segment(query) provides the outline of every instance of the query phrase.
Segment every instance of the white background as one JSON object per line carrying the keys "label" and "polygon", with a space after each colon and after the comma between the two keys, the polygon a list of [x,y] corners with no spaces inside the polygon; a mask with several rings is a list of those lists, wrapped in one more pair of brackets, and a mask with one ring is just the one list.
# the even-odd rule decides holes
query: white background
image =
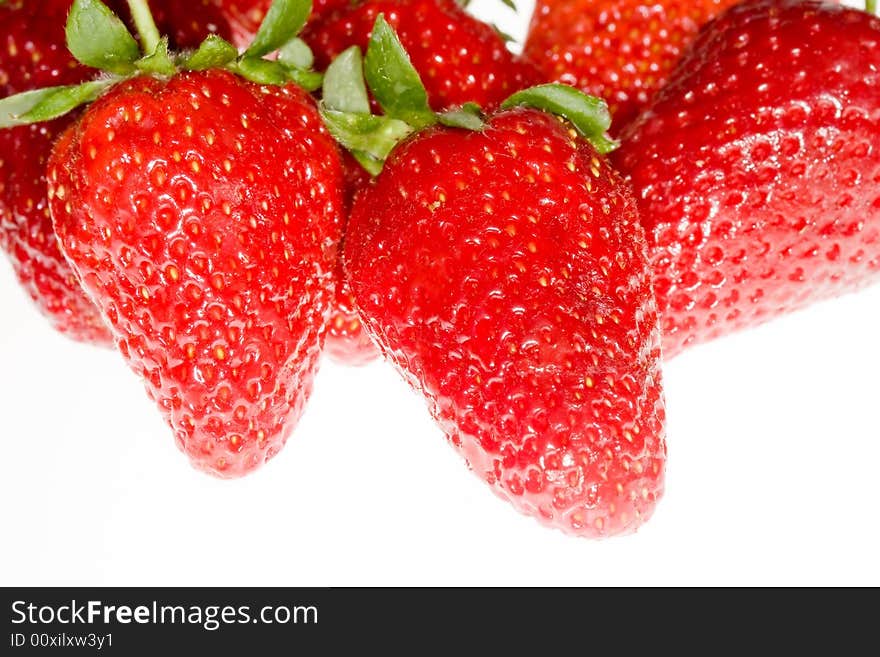
{"label": "white background", "polygon": [[[137,380],[116,354],[76,344],[54,333],[29,305],[4,259],[0,277],[0,585],[880,585],[880,476],[880,430],[878,426],[880,287],[811,308],[758,329],[691,350],[666,366],[669,454],[666,495],[652,520],[633,536],[597,542],[565,536],[515,512],[467,470],[429,418],[423,404],[385,363],[352,370],[324,362],[307,412],[281,455],[257,473],[240,481],[217,481],[191,469]],[[531,4],[523,0],[520,19],[492,0],[483,0],[476,9],[514,35],[522,35]]]}

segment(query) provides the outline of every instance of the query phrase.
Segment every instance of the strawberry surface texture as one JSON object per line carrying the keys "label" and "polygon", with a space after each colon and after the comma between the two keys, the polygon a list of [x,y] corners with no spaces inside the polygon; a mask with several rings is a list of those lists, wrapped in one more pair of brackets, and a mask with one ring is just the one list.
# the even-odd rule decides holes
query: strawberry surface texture
{"label": "strawberry surface texture", "polygon": [[618,125],[623,125],[638,114],[662,85],[702,25],[726,8],[735,4],[738,0],[658,0],[651,2],[639,0],[538,0],[524,47],[525,54],[535,62],[549,79],[577,87],[586,92],[606,99]]}
{"label": "strawberry surface texture", "polygon": [[532,109],[511,109],[493,116],[481,131],[471,132],[441,127],[428,128],[399,145],[376,180],[356,197],[342,256],[362,318],[375,341],[413,387],[424,394],[434,418],[474,472],[515,507],[549,525],[580,536],[601,537],[631,532],[650,516],[663,490],[665,451],[658,323],[643,237],[633,199],[622,179],[593,148],[558,118]]}
{"label": "strawberry surface texture", "polygon": [[337,148],[324,129],[311,97],[298,87],[257,86],[222,70],[176,74],[168,79],[138,77],[114,87],[86,110],[81,119],[64,133],[54,149],[49,170],[49,195],[55,227],[63,250],[110,327],[118,347],[172,427],[178,444],[197,468],[222,477],[242,476],[275,455],[285,442],[309,396],[326,327],[342,212],[342,170]]}
{"label": "strawberry surface texture", "polygon": [[662,321],[664,355],[672,356],[687,347],[877,281],[880,265],[880,19],[865,12],[821,2],[759,0],[743,3],[709,24],[648,110],[622,133],[623,144],[613,159],[631,178],[650,245],[655,284]]}

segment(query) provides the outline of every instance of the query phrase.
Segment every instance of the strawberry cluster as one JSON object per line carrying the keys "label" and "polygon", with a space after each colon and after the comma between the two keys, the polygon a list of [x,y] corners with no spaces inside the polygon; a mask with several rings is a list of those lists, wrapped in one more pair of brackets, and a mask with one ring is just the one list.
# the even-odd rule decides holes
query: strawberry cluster
{"label": "strawberry cluster", "polygon": [[116,349],[139,377],[194,466],[222,478],[246,475],[280,452],[305,407],[323,353],[352,366],[384,356],[420,394],[451,444],[498,495],[542,522],[578,536],[602,537],[633,532],[650,517],[663,493],[666,453],[662,356],[876,281],[880,265],[880,18],[821,0],[538,2],[522,57],[507,49],[504,37],[451,0],[223,0],[177,1],[5,0],[0,12],[0,242],[27,293],[57,329],[77,340]]}

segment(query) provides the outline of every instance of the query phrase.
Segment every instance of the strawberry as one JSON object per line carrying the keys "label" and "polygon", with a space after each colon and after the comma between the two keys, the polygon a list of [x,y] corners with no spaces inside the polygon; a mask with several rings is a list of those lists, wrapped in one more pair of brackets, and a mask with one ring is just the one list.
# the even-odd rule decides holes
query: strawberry
{"label": "strawberry", "polygon": [[[85,296],[70,267],[61,254],[52,227],[46,197],[45,168],[51,146],[57,136],[74,118],[69,116],[49,123],[21,126],[0,132],[0,244],[7,252],[19,281],[37,306],[49,319],[56,329],[75,339],[101,345],[110,345],[110,335],[91,301]],[[78,63],[65,48],[63,23],[73,0],[51,0],[39,3],[14,0],[0,6],[0,21],[4,26],[5,35],[0,42],[0,98],[50,85],[79,83],[95,76],[97,71]],[[174,31],[174,41],[185,47],[196,45],[209,33],[224,29],[211,7],[186,5],[169,0],[152,3],[158,8],[158,23],[166,29],[179,25]],[[120,9],[127,9],[125,2],[117,0]]]}
{"label": "strawberry", "polygon": [[663,84],[686,48],[702,25],[727,7],[734,5],[738,0],[599,0],[537,0],[523,52],[538,65],[549,79],[574,86],[607,100],[617,125],[623,125],[637,114]]}
{"label": "strawberry", "polygon": [[98,97],[58,139],[48,165],[50,209],[62,251],[108,326],[126,362],[143,378],[148,391],[171,426],[178,443],[197,468],[225,478],[244,475],[275,455],[285,442],[309,396],[326,326],[342,211],[342,168],[338,149],[323,126],[311,95],[289,80],[313,81],[314,75],[290,65],[284,49],[276,62],[263,57],[289,42],[308,15],[308,3],[277,0],[251,46],[242,56],[218,36],[209,37],[191,56],[169,54],[143,1],[133,0],[145,56],[117,17],[96,0],[75,0],[67,27],[69,50],[86,65],[106,65],[113,75],[75,87],[61,87],[3,101],[18,121],[54,118],[61,110]]}
{"label": "strawberry", "polygon": [[[71,269],[59,250],[51,222],[46,195],[45,168],[52,142],[71,119],[62,118],[52,122],[22,126],[0,131],[0,245],[6,251],[18,279],[37,307],[60,332],[80,341],[110,345],[110,336],[94,306],[84,294]],[[55,0],[39,3],[16,0],[0,5],[0,21],[4,33],[0,41],[0,98],[51,84],[74,84],[86,80],[94,72],[73,59],[64,46],[63,20],[70,6],[70,0]]]}
{"label": "strawberry", "polygon": [[822,2],[753,0],[736,7],[709,25],[645,114],[623,132],[623,146],[615,155],[620,168],[631,176],[649,240],[666,355],[674,355],[689,346],[872,283],[880,277],[880,19],[864,12]]}
{"label": "strawberry", "polygon": [[[388,116],[370,117],[365,95],[344,110],[333,89],[333,70],[326,73],[324,117],[333,132],[370,166],[390,145],[380,140],[395,129],[402,140],[391,153],[375,181],[356,196],[343,248],[343,260],[366,330],[413,388],[423,394],[436,421],[476,474],[521,511],[572,534],[599,538],[633,531],[650,516],[663,488],[665,451],[658,326],[644,239],[633,199],[624,181],[599,154],[610,146],[602,134],[611,121],[604,104],[567,87],[548,85],[517,93],[485,122],[473,109],[434,116],[413,70],[394,78],[406,63],[372,58],[373,49],[386,55],[403,52],[392,44],[393,34],[381,18],[375,28],[364,66],[373,93]],[[567,122],[532,107],[549,108],[571,119]]]}

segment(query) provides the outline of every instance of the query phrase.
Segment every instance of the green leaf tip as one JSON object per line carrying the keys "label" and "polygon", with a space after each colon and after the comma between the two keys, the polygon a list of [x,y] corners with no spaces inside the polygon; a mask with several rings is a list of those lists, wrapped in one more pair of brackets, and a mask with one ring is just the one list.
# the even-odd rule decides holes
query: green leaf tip
{"label": "green leaf tip", "polygon": [[160,75],[171,76],[177,72],[177,68],[169,50],[168,37],[162,37],[158,43],[153,53],[145,56],[135,62],[136,68],[141,71]]}
{"label": "green leaf tip", "polygon": [[188,70],[198,71],[226,66],[235,60],[238,56],[238,51],[231,43],[216,35],[210,35],[199,45],[198,49],[187,58],[182,66]]}
{"label": "green leaf tip", "polygon": [[559,84],[543,84],[513,94],[501,106],[502,110],[520,106],[535,108],[563,117],[571,123],[578,133],[592,143],[596,150],[603,154],[607,154],[618,147],[619,143],[609,137],[607,132],[611,124],[611,116],[605,101],[586,94],[570,86]]}
{"label": "green leaf tip", "polygon": [[437,123],[437,119],[428,102],[426,89],[394,30],[386,21],[384,15],[380,13],[375,22],[370,39],[364,61],[364,70],[369,89],[387,116],[404,121],[417,130]]}
{"label": "green leaf tip", "polygon": [[413,132],[412,126],[401,120],[385,116],[376,116],[368,114],[349,113],[330,109],[322,102],[320,108],[322,118],[328,130],[334,138],[351,152],[363,165],[362,156],[368,156],[367,161],[375,166],[366,169],[373,175],[377,175],[383,162],[398,143]]}
{"label": "green leaf tip", "polygon": [[438,119],[441,124],[448,127],[460,128],[472,131],[479,131],[485,126],[484,119],[480,106],[474,103],[466,103],[460,107],[448,110],[442,113],[438,114]]}
{"label": "green leaf tip", "polygon": [[352,46],[341,53],[332,61],[325,72],[322,96],[324,105],[329,109],[342,112],[361,114],[370,114],[370,104],[363,71],[363,59],[360,49],[356,46]]}
{"label": "green leaf tip", "polygon": [[278,60],[289,67],[304,70],[311,69],[314,63],[314,56],[310,47],[302,39],[295,37],[282,46],[279,51]]}
{"label": "green leaf tip", "polygon": [[298,34],[305,24],[312,10],[312,0],[273,0],[273,1],[250,46],[245,53],[246,57],[258,58],[277,50],[286,44]]}
{"label": "green leaf tip", "polygon": [[8,128],[51,120],[66,114],[77,107],[98,97],[102,91],[115,82],[112,78],[74,85],[51,87],[17,94],[0,100],[0,128]]}
{"label": "green leaf tip", "polygon": [[66,36],[68,48],[77,60],[88,66],[124,75],[134,71],[134,63],[140,56],[140,50],[136,41],[119,18],[101,0],[74,0],[66,24]]}

